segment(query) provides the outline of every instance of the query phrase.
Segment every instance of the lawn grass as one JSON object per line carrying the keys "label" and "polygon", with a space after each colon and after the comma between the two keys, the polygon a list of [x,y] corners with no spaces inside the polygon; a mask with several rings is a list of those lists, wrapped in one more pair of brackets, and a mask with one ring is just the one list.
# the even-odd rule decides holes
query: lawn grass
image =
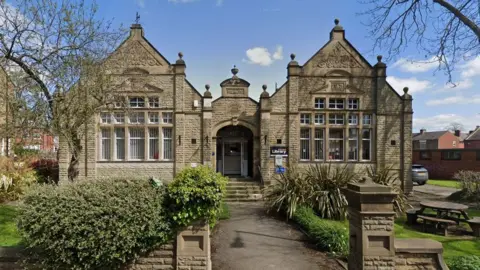
{"label": "lawn grass", "polygon": [[15,207],[7,205],[0,204],[0,246],[14,246],[19,244],[21,239],[19,234],[17,230],[16,221],[17,211]]}
{"label": "lawn grass", "polygon": [[411,228],[407,224],[406,226],[405,218],[398,218],[395,223],[395,236],[398,238],[426,238],[438,241],[442,243],[444,252],[443,254],[444,258],[447,262],[453,258],[457,256],[474,255],[480,256],[480,239],[466,239],[461,237],[449,236],[447,237],[439,235],[435,235],[430,233],[424,233]]}
{"label": "lawn grass", "polygon": [[225,220],[230,218],[230,211],[228,206],[227,203],[223,202],[221,204],[221,210],[219,214],[219,220]]}
{"label": "lawn grass", "polygon": [[427,183],[429,185],[439,186],[443,187],[456,188],[460,188],[460,185],[458,181],[454,180],[428,180]]}

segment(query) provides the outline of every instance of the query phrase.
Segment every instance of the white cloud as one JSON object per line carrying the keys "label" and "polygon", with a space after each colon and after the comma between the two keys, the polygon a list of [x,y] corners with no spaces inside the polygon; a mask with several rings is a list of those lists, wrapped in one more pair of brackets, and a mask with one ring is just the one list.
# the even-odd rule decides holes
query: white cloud
{"label": "white cloud", "polygon": [[275,52],[272,55],[267,48],[261,47],[255,47],[247,50],[246,53],[248,60],[242,60],[244,61],[253,64],[257,64],[263,66],[269,66],[274,62],[278,60],[282,60],[283,58],[283,47],[279,45],[278,45]]}
{"label": "white cloud", "polygon": [[460,67],[461,71],[462,69],[461,76],[464,78],[468,78],[476,76],[480,76],[480,56],[477,56],[477,57],[461,66]]}
{"label": "white cloud", "polygon": [[224,2],[224,0],[216,0],[216,5],[218,6],[222,6]]}
{"label": "white cloud", "polygon": [[474,84],[472,80],[468,78],[467,79],[457,82],[454,83],[454,85],[450,84],[450,83],[446,85],[437,92],[452,92],[458,90],[470,89]]}
{"label": "white cloud", "polygon": [[469,104],[480,104],[480,95],[476,95],[472,97],[456,96],[447,97],[442,99],[427,100],[426,104],[428,106],[448,105],[457,104],[462,104],[460,105]]}
{"label": "white cloud", "polygon": [[401,58],[392,65],[392,67],[398,67],[401,71],[413,73],[424,72],[434,69],[439,65],[438,61],[436,57],[433,57],[428,60],[424,61],[414,60],[409,60],[405,58]]}
{"label": "white cloud", "polygon": [[433,87],[433,85],[430,81],[424,80],[420,80],[414,77],[408,78],[399,78],[394,76],[390,76],[386,78],[388,82],[399,94],[403,95],[403,88],[408,86],[409,90],[409,94],[415,93],[422,92],[432,87]]}
{"label": "white cloud", "polygon": [[136,4],[141,8],[145,8],[145,0],[135,0]]}
{"label": "white cloud", "polygon": [[417,131],[422,128],[426,128],[428,132],[429,131],[434,131],[445,130],[445,127],[451,123],[456,122],[460,123],[464,126],[466,130],[471,130],[475,128],[480,122],[480,114],[471,115],[467,116],[463,116],[455,114],[440,114],[435,116],[420,118],[416,118],[414,115],[413,122],[413,129]]}

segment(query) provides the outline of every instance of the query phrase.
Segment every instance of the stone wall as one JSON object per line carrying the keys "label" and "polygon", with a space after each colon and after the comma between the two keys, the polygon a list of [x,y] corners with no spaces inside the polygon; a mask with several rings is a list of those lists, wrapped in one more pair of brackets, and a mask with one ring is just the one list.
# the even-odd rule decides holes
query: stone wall
{"label": "stone wall", "polygon": [[443,248],[441,243],[427,238],[423,239],[395,239],[394,228],[394,221],[393,200],[397,194],[393,192],[391,187],[376,184],[372,182],[367,181],[364,183],[349,183],[345,193],[348,203],[349,235],[350,235],[349,246],[348,270],[375,270],[379,269],[388,270],[421,270],[419,269],[437,270],[448,269],[442,258]]}
{"label": "stone wall", "polygon": [[147,254],[139,258],[132,264],[125,268],[125,270],[151,270],[156,269],[167,270],[171,270],[176,269],[175,267],[176,263],[175,258],[176,260],[175,252],[176,252],[174,244],[166,244]]}

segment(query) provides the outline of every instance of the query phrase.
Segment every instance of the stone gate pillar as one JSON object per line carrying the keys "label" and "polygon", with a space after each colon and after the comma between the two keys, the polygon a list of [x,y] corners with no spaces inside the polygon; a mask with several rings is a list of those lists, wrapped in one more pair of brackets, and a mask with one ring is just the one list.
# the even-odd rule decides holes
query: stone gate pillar
{"label": "stone gate pillar", "polygon": [[368,181],[364,183],[349,183],[345,192],[348,203],[348,215],[350,230],[350,236],[348,266],[348,270],[355,270],[380,269],[391,270],[395,269],[394,227],[394,221],[395,213],[393,207],[393,200],[396,195],[390,187],[377,184]]}

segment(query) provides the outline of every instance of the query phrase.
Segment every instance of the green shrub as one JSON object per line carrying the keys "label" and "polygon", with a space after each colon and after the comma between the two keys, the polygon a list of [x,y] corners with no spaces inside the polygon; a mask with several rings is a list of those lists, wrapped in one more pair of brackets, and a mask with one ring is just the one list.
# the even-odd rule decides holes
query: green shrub
{"label": "green shrub", "polygon": [[293,217],[294,220],[303,228],[314,243],[322,250],[329,252],[334,255],[345,259],[348,255],[349,247],[349,232],[346,223],[338,221],[328,220],[320,218],[311,207],[299,206]]}
{"label": "green shrub", "polygon": [[324,164],[320,165],[316,164],[308,167],[305,174],[306,180],[312,188],[312,193],[308,202],[308,205],[312,207],[321,217],[329,219],[344,219],[346,216],[346,211],[348,203],[340,188],[346,187],[348,183],[354,181],[355,175],[348,165],[342,166],[335,166],[332,168],[331,164],[326,165]]}
{"label": "green shrub", "polygon": [[27,165],[29,161],[22,159],[15,161],[11,158],[4,157],[0,157],[0,203],[7,201],[12,201],[20,199],[23,195],[33,183],[37,181],[37,176],[34,170]]}
{"label": "green shrub", "polygon": [[474,202],[479,200],[480,198],[480,172],[470,171],[460,171],[456,173],[455,173],[453,178],[459,181],[463,196],[463,200],[470,201]]}
{"label": "green shrub", "polygon": [[380,168],[376,170],[374,166],[369,166],[371,167],[367,167],[366,172],[369,178],[375,183],[388,186],[392,188],[392,191],[398,193],[393,203],[394,205],[394,209],[398,216],[402,216],[408,208],[411,208],[411,206],[408,202],[408,198],[401,187],[399,180],[394,173],[393,175],[392,172],[393,165],[386,168]]}
{"label": "green shrub", "polygon": [[299,205],[307,205],[315,209],[322,217],[332,219],[344,219],[346,212],[347,202],[345,197],[341,192],[341,188],[345,187],[347,183],[355,180],[353,172],[348,165],[342,166],[333,166],[324,164],[320,165],[312,165],[301,171],[299,168],[293,167],[288,168],[284,174],[276,175],[274,183],[264,189],[264,197],[267,209],[287,213],[287,217],[291,218]]}
{"label": "green shrub", "polygon": [[471,255],[473,256],[460,256],[454,257],[448,261],[448,266],[450,270],[476,270],[480,269],[480,257]]}
{"label": "green shrub", "polygon": [[225,220],[230,219],[230,213],[229,206],[224,202],[222,202],[221,205],[221,209],[219,214],[218,217],[219,220]]}
{"label": "green shrub", "polygon": [[274,176],[274,184],[266,186],[263,192],[263,197],[268,210],[274,210],[278,212],[283,212],[287,213],[287,217],[291,219],[298,205],[306,204],[310,197],[312,192],[312,188],[306,180],[306,178],[301,175],[296,167],[289,167],[284,174],[278,174]]}
{"label": "green shrub", "polygon": [[58,186],[44,185],[31,190],[25,198],[20,210],[19,227],[25,245],[30,254],[28,260],[37,260],[44,269],[116,269],[139,254],[167,241],[171,236],[170,225],[164,216],[166,215],[162,207],[164,194],[164,188],[155,188],[147,181],[105,180],[92,182],[88,181],[66,184]]}
{"label": "green shrub", "polygon": [[221,203],[226,191],[227,178],[216,172],[211,168],[207,166],[200,166],[193,168],[187,168],[178,173],[175,178],[167,187],[167,196],[166,204],[169,209],[172,223],[179,227],[191,225],[194,222],[205,220],[213,227],[217,220],[221,209]]}

